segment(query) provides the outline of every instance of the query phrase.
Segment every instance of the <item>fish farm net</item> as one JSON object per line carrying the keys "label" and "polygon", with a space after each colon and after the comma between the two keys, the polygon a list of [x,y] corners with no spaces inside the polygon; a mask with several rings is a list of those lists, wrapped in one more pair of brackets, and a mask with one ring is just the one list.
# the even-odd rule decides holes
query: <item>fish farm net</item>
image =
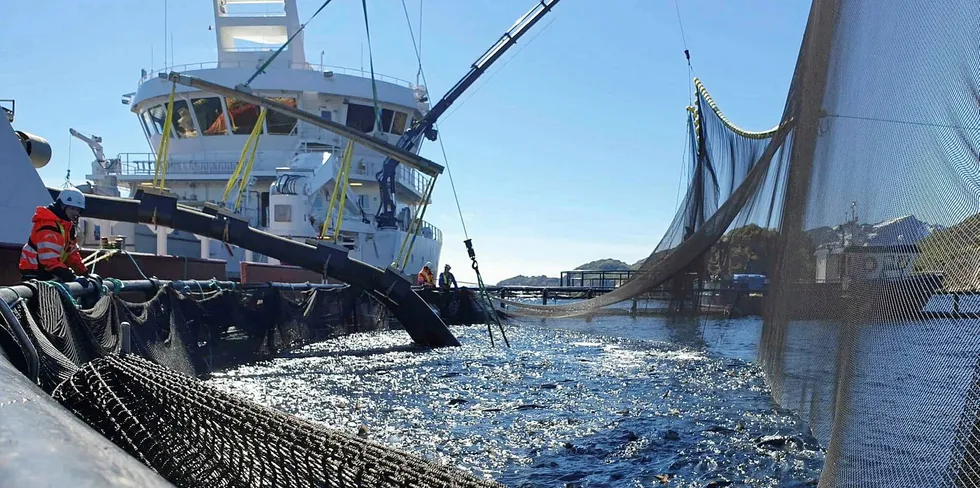
{"label": "fish farm net", "polygon": [[[754,303],[764,322],[757,355],[775,401],[805,418],[826,452],[820,486],[980,486],[980,210],[980,3],[963,0],[932,1],[927,9],[913,1],[814,0],[782,118],[773,130],[751,133],[727,121],[699,81],[688,125],[690,178],[685,196],[666,234],[628,282],[597,298],[554,306],[504,301],[509,315],[559,318],[593,313],[615,303],[659,291],[671,313],[706,312]],[[737,275],[758,275],[767,281],[759,290],[737,283]]]}
{"label": "fish farm net", "polygon": [[[287,348],[354,332],[398,327],[371,296],[351,287],[296,293],[267,288],[248,290],[178,290],[168,284],[152,292],[145,302],[127,301],[112,293],[82,307],[59,286],[31,281],[32,297],[15,303],[12,310],[38,352],[40,363],[38,384],[83,421],[178,487],[346,487],[350,486],[393,487],[425,486],[452,487],[497,486],[464,472],[290,416],[222,392],[199,381],[217,367],[241,364]],[[0,346],[20,371],[27,372],[27,359],[9,324],[0,324]],[[129,354],[123,354],[123,322],[130,323]]]}
{"label": "fish farm net", "polygon": [[497,485],[351,435],[334,431],[206,386],[190,377],[131,354],[122,356],[108,356],[88,363],[54,391],[55,398],[116,444],[178,486],[199,487],[488,487]]}

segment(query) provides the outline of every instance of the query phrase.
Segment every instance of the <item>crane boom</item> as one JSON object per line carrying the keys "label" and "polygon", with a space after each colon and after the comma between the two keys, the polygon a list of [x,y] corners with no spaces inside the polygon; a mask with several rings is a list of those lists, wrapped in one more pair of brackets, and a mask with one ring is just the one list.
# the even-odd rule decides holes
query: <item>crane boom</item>
{"label": "crane boom", "polygon": [[[537,4],[514,23],[512,27],[499,38],[471,67],[470,71],[453,86],[426,114],[423,118],[401,136],[395,145],[400,149],[411,152],[420,143],[423,136],[433,141],[438,137],[434,127],[437,119],[498,59],[522,36],[561,0],[539,0]],[[381,204],[376,215],[378,228],[392,228],[397,227],[394,198],[394,178],[399,161],[387,156],[380,171],[376,175],[380,188]]]}
{"label": "crane boom", "polygon": [[103,138],[94,135],[90,137],[80,133],[74,129],[70,127],[70,134],[86,143],[90,148],[95,156],[98,163],[102,164],[106,161],[101,143]]}

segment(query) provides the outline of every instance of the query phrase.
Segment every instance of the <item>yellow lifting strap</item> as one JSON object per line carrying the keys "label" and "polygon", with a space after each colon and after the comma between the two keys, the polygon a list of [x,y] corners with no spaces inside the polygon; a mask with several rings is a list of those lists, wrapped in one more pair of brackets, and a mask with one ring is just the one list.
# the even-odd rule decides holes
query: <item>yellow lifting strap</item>
{"label": "yellow lifting strap", "polygon": [[[402,269],[406,266],[416,239],[423,223],[423,219],[435,185],[436,178],[434,175],[430,180],[424,192],[415,217],[412,221],[401,247],[396,264],[397,269]],[[406,243],[408,246],[406,250]]]}
{"label": "yellow lifting strap", "polygon": [[251,133],[244,146],[237,166],[226,185],[221,202],[222,207],[226,204],[228,197],[236,182],[238,182],[238,193],[233,210],[237,212],[240,208],[245,189],[253,166],[257,151],[258,143],[267,113],[266,108],[262,107]]}
{"label": "yellow lifting strap", "polygon": [[340,167],[335,179],[335,183],[324,221],[318,238],[323,239],[326,235],[327,231],[330,224],[335,204],[339,203],[339,208],[337,222],[334,228],[333,240],[336,242],[340,232],[344,206],[346,199],[346,191],[349,180],[349,173],[353,158],[354,140],[349,140],[343,153]]}
{"label": "yellow lifting strap", "polygon": [[152,184],[156,188],[163,190],[167,171],[170,137],[173,130],[173,121],[174,103],[176,91],[176,82],[172,82],[172,87],[167,104],[167,111],[159,146],[157,152],[157,162],[155,166],[154,178]]}

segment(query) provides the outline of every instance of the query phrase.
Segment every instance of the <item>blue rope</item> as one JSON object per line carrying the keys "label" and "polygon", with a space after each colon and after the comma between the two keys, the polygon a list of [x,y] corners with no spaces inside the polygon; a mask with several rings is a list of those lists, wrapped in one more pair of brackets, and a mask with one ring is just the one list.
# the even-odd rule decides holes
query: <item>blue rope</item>
{"label": "blue rope", "polygon": [[365,25],[366,32],[369,50],[369,61],[372,85],[374,110],[375,110],[375,126],[376,130],[383,130],[381,126],[381,112],[378,105],[378,99],[375,75],[373,67],[373,51],[371,45],[371,38],[370,34],[367,9],[366,0],[362,0],[363,11],[364,15]]}
{"label": "blue rope", "polygon": [[132,255],[127,252],[125,252],[125,253],[130,259],[139,273],[145,280],[149,280],[149,279],[143,272],[140,267],[132,256]]}
{"label": "blue rope", "polygon": [[78,302],[71,294],[68,290],[63,283],[56,281],[46,281],[46,283],[54,287],[59,290],[63,297],[70,302],[77,308],[80,306]]}

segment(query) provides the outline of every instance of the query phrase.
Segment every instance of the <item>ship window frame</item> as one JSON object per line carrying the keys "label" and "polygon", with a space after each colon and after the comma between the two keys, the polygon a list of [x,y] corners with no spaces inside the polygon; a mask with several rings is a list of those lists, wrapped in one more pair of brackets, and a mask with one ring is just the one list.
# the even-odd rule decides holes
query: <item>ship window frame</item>
{"label": "ship window frame", "polygon": [[[231,122],[231,124],[226,124],[232,135],[250,135],[255,126],[255,123],[261,110],[260,106],[239,100],[232,97],[223,97],[226,109],[226,113],[228,116],[227,120]],[[234,100],[245,105],[251,106],[256,108],[255,118],[249,126],[240,126],[235,120],[230,108],[229,100]],[[265,133],[265,128],[263,123],[262,135]]]}
{"label": "ship window frame", "polygon": [[[195,120],[199,128],[199,131],[202,137],[219,136],[229,134],[227,121],[228,119],[227,111],[222,97],[214,95],[195,97],[191,99],[191,105]],[[218,104],[220,108],[220,112],[208,125],[205,131],[203,122],[200,118],[203,114],[198,114],[196,102],[203,100],[214,100],[218,100]],[[206,132],[220,119],[225,120],[224,131],[212,133]]]}
{"label": "ship window frame", "polygon": [[[172,127],[177,138],[182,139],[186,138],[188,139],[197,137],[201,134],[196,123],[196,118],[190,104],[184,99],[176,99],[174,102],[174,118],[172,121]],[[181,133],[178,116],[180,109],[182,108],[186,110],[191,120],[191,126],[190,131]],[[165,108],[169,103],[164,103]]]}
{"label": "ship window frame", "polygon": [[144,132],[148,138],[157,135],[151,128],[152,124],[149,120],[148,110],[142,110],[138,112],[138,117],[144,130]]}
{"label": "ship window frame", "polygon": [[[273,135],[293,135],[298,126],[298,119],[290,115],[268,110],[266,116],[265,127],[266,134]],[[270,100],[280,103],[298,110],[298,97],[283,96],[281,97],[269,97]],[[292,122],[288,130],[284,132],[280,130],[273,131],[273,123],[276,118],[291,119]],[[292,101],[292,105],[283,102],[287,100]],[[278,126],[286,126],[283,124],[276,124]]]}
{"label": "ship window frame", "polygon": [[[351,102],[347,103],[347,108],[345,118],[345,125],[359,131],[366,133],[370,133],[374,131],[375,122],[374,106]],[[359,112],[362,108],[370,111],[370,118],[364,118],[364,113],[358,115],[359,119],[357,122],[363,123],[366,128],[366,123],[363,121],[370,120],[370,128],[367,130],[363,130],[360,125],[351,125],[352,108],[357,107]]]}
{"label": "ship window frame", "polygon": [[[391,131],[389,132],[392,134],[399,135],[399,136],[404,134],[408,128],[407,124],[409,118],[409,114],[401,111],[395,110],[394,115],[392,119]],[[395,130],[396,126],[399,121],[399,117],[401,122],[399,130]]]}
{"label": "ship window frame", "polygon": [[[149,117],[152,125],[155,131],[158,135],[163,135],[166,118],[166,103],[159,103],[151,106],[147,111]],[[153,113],[154,109],[159,109],[161,113],[159,120],[159,125],[157,122],[157,117]],[[172,137],[174,135],[172,130],[171,135]]]}

